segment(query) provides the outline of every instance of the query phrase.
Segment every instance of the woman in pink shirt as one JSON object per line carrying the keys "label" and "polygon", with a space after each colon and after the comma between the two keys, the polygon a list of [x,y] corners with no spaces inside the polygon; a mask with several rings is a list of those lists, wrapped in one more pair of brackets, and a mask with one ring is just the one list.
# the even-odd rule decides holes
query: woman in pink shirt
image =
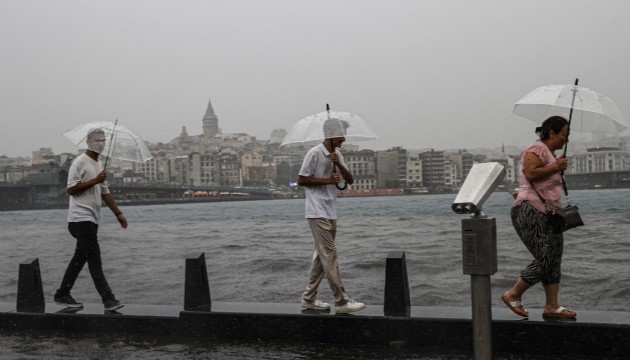
{"label": "woman in pink shirt", "polygon": [[563,185],[561,171],[567,170],[568,162],[563,155],[556,157],[554,152],[563,148],[568,139],[569,127],[566,119],[559,116],[553,116],[544,121],[541,127],[537,129],[541,140],[530,145],[522,152],[521,167],[518,176],[519,190],[511,210],[512,223],[517,233],[535,259],[522,271],[514,286],[501,295],[501,299],[513,312],[522,317],[528,317],[528,312],[522,304],[522,296],[527,289],[541,281],[544,288],[546,301],[543,312],[543,317],[575,318],[576,313],[559,305],[558,298],[563,248],[563,233],[555,228],[548,215],[561,207],[561,200]]}

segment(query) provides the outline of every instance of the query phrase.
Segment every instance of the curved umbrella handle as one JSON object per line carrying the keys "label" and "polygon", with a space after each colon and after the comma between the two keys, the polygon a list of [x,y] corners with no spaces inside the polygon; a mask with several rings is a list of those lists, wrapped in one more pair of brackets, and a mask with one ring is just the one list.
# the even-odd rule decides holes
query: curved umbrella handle
{"label": "curved umbrella handle", "polygon": [[[347,182],[344,181],[343,186],[340,186],[339,183],[335,183],[336,188],[340,190],[344,190],[348,187]],[[333,164],[333,173],[336,173],[336,165]]]}

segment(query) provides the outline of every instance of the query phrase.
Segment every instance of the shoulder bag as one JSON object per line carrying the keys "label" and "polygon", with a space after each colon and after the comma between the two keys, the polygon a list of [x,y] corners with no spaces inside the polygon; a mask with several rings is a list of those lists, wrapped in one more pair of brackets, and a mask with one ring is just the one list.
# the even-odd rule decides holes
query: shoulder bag
{"label": "shoulder bag", "polygon": [[[573,206],[568,203],[566,207],[556,210],[551,210],[548,205],[545,199],[540,195],[532,182],[530,181],[532,187],[545,206],[551,211],[548,215],[552,223],[556,229],[560,232],[564,232],[570,229],[584,225],[580,215],[579,210],[577,206]],[[564,177],[562,177],[563,182],[564,184]],[[565,194],[566,192],[566,184],[565,186]]]}

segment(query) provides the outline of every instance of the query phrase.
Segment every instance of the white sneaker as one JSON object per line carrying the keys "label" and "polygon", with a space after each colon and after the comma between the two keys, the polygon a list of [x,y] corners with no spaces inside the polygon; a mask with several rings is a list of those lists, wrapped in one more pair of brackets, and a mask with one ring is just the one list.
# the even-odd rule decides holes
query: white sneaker
{"label": "white sneaker", "polygon": [[359,311],[365,308],[367,306],[363,303],[357,302],[351,299],[345,304],[340,306],[336,306],[336,313],[349,313]]}
{"label": "white sneaker", "polygon": [[331,307],[330,304],[323,302],[318,299],[315,300],[311,302],[305,301],[307,300],[301,299],[301,304],[302,308],[306,309],[319,310],[330,310]]}

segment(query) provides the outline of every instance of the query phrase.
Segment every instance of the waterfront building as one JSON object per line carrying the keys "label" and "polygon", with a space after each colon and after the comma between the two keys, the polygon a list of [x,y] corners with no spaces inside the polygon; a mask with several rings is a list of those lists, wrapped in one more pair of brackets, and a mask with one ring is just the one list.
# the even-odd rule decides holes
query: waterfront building
{"label": "waterfront building", "polygon": [[300,166],[303,158],[304,154],[300,153],[286,154],[288,153],[278,153],[280,154],[276,154],[272,155],[273,161],[275,164],[279,164],[283,162],[287,163],[290,166]]}
{"label": "waterfront building", "polygon": [[349,189],[362,190],[367,190],[376,189],[377,185],[376,160],[375,152],[372,150],[365,149],[358,151],[352,151],[344,152],[344,159],[349,170],[352,174],[354,179],[354,185],[349,185]]}
{"label": "waterfront building", "polygon": [[410,155],[408,158],[406,169],[407,167],[407,174],[406,183],[409,188],[419,188],[423,187],[422,170],[422,162],[418,155],[412,156]]}
{"label": "waterfront building", "polygon": [[418,155],[422,162],[423,180],[424,185],[431,191],[439,192],[445,190],[445,167],[446,157],[444,151],[436,151],[432,149],[421,153]]}
{"label": "waterfront building", "polygon": [[51,162],[55,162],[59,163],[60,161],[59,157],[55,155],[52,149],[53,148],[43,147],[37,150],[32,151],[32,157],[31,164],[43,164]]}
{"label": "waterfront building", "polygon": [[248,168],[249,176],[248,180],[243,177],[243,186],[251,186],[255,187],[257,186],[264,187],[275,186],[277,177],[278,177],[277,168],[275,164],[271,162],[262,162],[260,166],[253,166]]}
{"label": "waterfront building", "polygon": [[26,178],[30,171],[31,158],[27,157],[8,157],[3,154],[0,158],[0,183],[6,183],[6,184],[23,182]]}
{"label": "waterfront building", "polygon": [[240,158],[237,153],[231,152],[224,152],[219,155],[219,175],[218,182],[220,186],[225,187],[243,187],[242,179]]}
{"label": "waterfront building", "polygon": [[472,167],[474,163],[474,156],[465,149],[461,149],[456,152],[450,153],[448,154],[447,158],[450,159],[450,163],[451,169],[445,169],[445,176],[453,177],[449,180],[445,180],[445,184],[450,187],[454,189],[458,189],[465,180]]}
{"label": "waterfront building", "polygon": [[[246,133],[225,134],[221,132],[217,116],[210,101],[201,120],[202,134],[190,135],[186,127],[182,126],[180,134],[167,143],[147,143],[154,158],[144,163],[136,163],[114,159],[108,161],[108,181],[113,184],[191,186],[189,187],[294,186],[304,155],[312,146],[279,146],[287,131],[283,129],[273,129],[269,140],[260,141]],[[506,171],[505,182],[515,184],[520,166],[520,155],[506,155],[505,147],[499,152],[495,149],[439,151],[408,150],[398,147],[377,151],[366,149],[361,150],[356,143],[344,143],[342,151],[349,169],[354,174],[355,182],[349,189],[362,190],[389,188],[427,189],[431,192],[456,191],[463,183],[474,162],[496,161],[503,165]],[[622,138],[605,138],[589,147],[582,143],[572,142],[567,175],[593,174],[598,179],[591,181],[591,176],[578,181],[581,187],[592,183],[602,184],[609,174],[630,171],[630,137]],[[72,161],[82,150],[75,153],[54,154],[51,148],[44,147],[32,152],[32,158],[10,158],[0,155],[0,183],[36,182],[45,183],[55,176],[59,179]],[[512,154],[520,150],[511,149]]]}
{"label": "waterfront building", "polygon": [[287,133],[288,132],[284,129],[274,129],[271,134],[270,136],[269,143],[272,144],[281,144]]}
{"label": "waterfront building", "polygon": [[160,157],[156,156],[158,154],[153,154],[153,158],[145,162],[141,163],[135,163],[135,173],[140,174],[145,181],[153,183],[159,183],[164,178],[164,174],[163,170],[158,172],[158,168],[160,165],[164,166],[164,161],[159,161],[163,156]]}
{"label": "waterfront building", "polygon": [[[263,154],[258,152],[246,152],[241,155],[241,164],[243,180],[245,181],[254,180],[250,173],[252,168],[258,168],[262,167],[263,161]],[[261,172],[255,171],[259,174]]]}
{"label": "waterfront building", "polygon": [[184,185],[199,187],[205,186],[207,187],[218,186],[219,172],[219,159],[212,154],[206,153],[202,154],[197,152],[193,152],[188,157],[188,170],[187,172],[189,176],[185,181]]}
{"label": "waterfront building", "polygon": [[521,157],[512,155],[506,155],[505,167],[506,173],[505,178],[505,182],[511,183],[515,184],[518,183],[518,172],[520,168],[521,161]]}
{"label": "waterfront building", "polygon": [[406,187],[407,171],[407,151],[401,147],[393,147],[393,148],[377,152],[377,188],[397,188]]}
{"label": "waterfront building", "polygon": [[454,163],[457,168],[457,171],[459,175],[458,181],[462,184],[465,180],[472,167],[474,163],[474,159],[473,154],[464,149],[460,149],[455,153],[450,154],[450,158]]}
{"label": "waterfront building", "polygon": [[589,148],[586,152],[570,155],[569,167],[567,172],[574,174],[599,173],[604,172],[623,171],[630,170],[630,153],[615,147],[595,147],[593,148]]}
{"label": "waterfront building", "polygon": [[460,184],[460,179],[462,178],[459,172],[456,164],[453,160],[451,156],[446,156],[444,159],[444,190],[455,191],[459,188]]}
{"label": "waterfront building", "polygon": [[167,170],[167,174],[165,174],[165,179],[167,179],[167,184],[172,185],[190,185],[189,180],[191,178],[190,171],[189,160],[189,156],[183,155],[178,156],[167,157],[167,164],[165,168]]}

